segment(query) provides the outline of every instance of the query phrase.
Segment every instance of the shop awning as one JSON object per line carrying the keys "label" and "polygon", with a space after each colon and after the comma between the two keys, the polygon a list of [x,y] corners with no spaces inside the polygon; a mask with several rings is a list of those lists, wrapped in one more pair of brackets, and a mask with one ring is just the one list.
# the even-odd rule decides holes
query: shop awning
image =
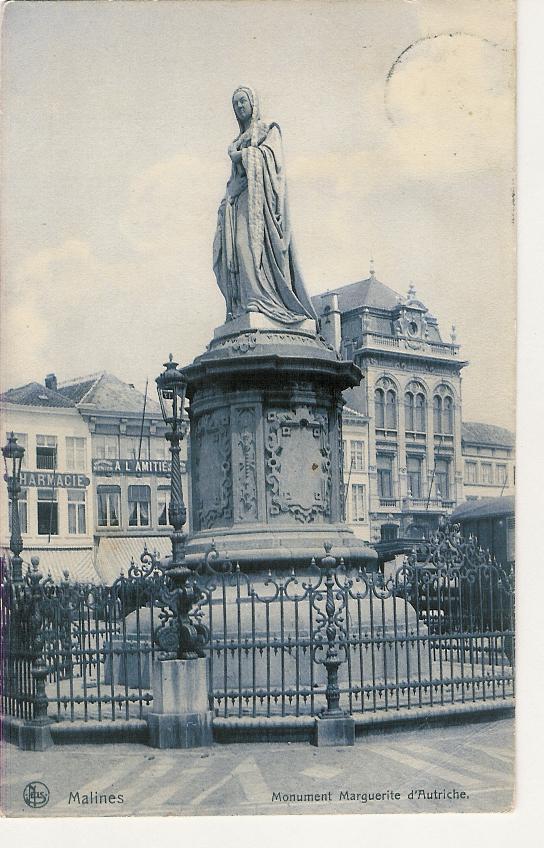
{"label": "shop awning", "polygon": [[119,577],[122,570],[126,576],[132,560],[136,563],[139,562],[145,546],[149,552],[164,557],[171,554],[171,541],[167,535],[159,536],[103,537],[98,542],[95,563],[96,570],[102,583],[109,585]]}
{"label": "shop awning", "polygon": [[[21,554],[23,561],[23,574],[31,563],[31,558],[35,557],[39,558],[39,570],[45,578],[49,573],[57,584],[64,579],[64,571],[68,571],[70,581],[98,584],[102,582],[93,564],[93,548],[67,548],[49,547],[47,548],[25,548]],[[13,554],[4,547],[1,554],[9,560]]]}

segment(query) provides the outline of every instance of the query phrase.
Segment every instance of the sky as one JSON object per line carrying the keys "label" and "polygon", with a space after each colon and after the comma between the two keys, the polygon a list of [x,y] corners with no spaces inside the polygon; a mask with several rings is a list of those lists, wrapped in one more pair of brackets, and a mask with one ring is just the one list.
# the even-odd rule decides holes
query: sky
{"label": "sky", "polygon": [[410,284],[438,320],[445,341],[454,323],[462,357],[471,363],[463,372],[463,418],[513,427],[515,398],[514,93],[513,4],[508,0],[399,0],[184,2],[16,2],[4,6],[2,37],[3,119],[2,193],[1,381],[3,389],[56,373],[60,381],[106,369],[141,388],[158,374],[170,351],[183,364],[200,354],[224,318],[224,304],[213,275],[211,254],[217,211],[229,173],[228,146],[238,132],[230,97],[240,83],[258,90],[264,117],[282,126],[293,231],[307,288],[312,295],[368,276],[371,255],[378,279],[405,295]]}

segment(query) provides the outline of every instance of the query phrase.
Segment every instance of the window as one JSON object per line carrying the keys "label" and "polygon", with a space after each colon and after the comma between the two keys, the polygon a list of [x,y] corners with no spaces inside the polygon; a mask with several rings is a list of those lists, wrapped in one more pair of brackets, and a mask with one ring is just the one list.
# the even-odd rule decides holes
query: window
{"label": "window", "polygon": [[157,504],[158,508],[157,511],[158,519],[157,523],[161,526],[165,526],[169,524],[168,515],[168,510],[169,496],[170,491],[169,487],[159,487],[157,495]]}
{"label": "window", "polygon": [[86,467],[86,439],[78,437],[66,437],[66,468],[70,471],[84,471]]}
{"label": "window", "polygon": [[481,475],[482,483],[487,484],[493,484],[493,468],[491,463],[481,462]]}
{"label": "window", "polygon": [[472,461],[465,461],[465,483],[477,483],[477,463]]}
{"label": "window", "polygon": [[422,433],[426,432],[426,403],[425,396],[421,393],[417,393],[415,400],[415,430]]}
{"label": "window", "polygon": [[153,449],[154,459],[166,460],[170,460],[171,456],[168,443],[165,438],[153,438]]}
{"label": "window", "polygon": [[405,393],[405,426],[407,431],[415,431],[414,405],[414,395],[410,392]]}
{"label": "window", "polygon": [[450,496],[450,464],[449,460],[437,459],[435,461],[435,488],[437,499],[449,500]]}
{"label": "window", "polygon": [[375,390],[375,427],[382,430],[385,426],[385,398],[384,391],[379,388]]}
{"label": "window", "polygon": [[143,485],[133,485],[128,487],[129,517],[129,526],[149,526],[150,522],[150,487]]}
{"label": "window", "polygon": [[391,524],[383,524],[380,528],[381,541],[385,542],[390,541],[395,541],[398,537],[398,526]]}
{"label": "window", "polygon": [[396,391],[389,389],[386,394],[386,401],[385,416],[387,429],[396,429],[397,425]]}
{"label": "window", "polygon": [[94,437],[93,446],[93,454],[96,459],[113,459],[119,457],[118,442],[118,437],[114,435],[98,435]]}
{"label": "window", "polygon": [[149,459],[149,440],[146,435],[142,437],[141,442],[139,436],[135,436],[133,437],[127,437],[126,442],[127,457],[133,459]]}
{"label": "window", "polygon": [[86,498],[85,491],[80,489],[68,489],[68,530],[69,534],[86,534]]}
{"label": "window", "polygon": [[420,457],[410,456],[407,459],[408,489],[409,497],[416,498],[422,498],[422,460]]}
{"label": "window", "polygon": [[437,394],[433,399],[433,416],[434,430],[435,434],[453,435],[454,430],[454,407],[453,398],[449,395],[441,396]]}
{"label": "window", "polygon": [[[27,488],[22,488],[18,497],[18,507],[20,530],[21,534],[25,534],[28,533],[28,515],[27,492]],[[11,534],[12,528],[12,502],[10,499],[8,506],[9,512],[8,517],[9,531]]]}
{"label": "window", "polygon": [[57,492],[53,489],[38,489],[37,518],[38,516],[38,535],[58,535],[58,513]]}
{"label": "window", "polygon": [[389,499],[393,498],[393,485],[392,481],[393,457],[386,454],[377,454],[377,472],[378,494],[381,499]]}
{"label": "window", "polygon": [[443,403],[443,418],[444,434],[453,434],[454,429],[453,400],[450,396],[445,396]]}
{"label": "window", "polygon": [[120,487],[116,486],[97,486],[98,510],[98,527],[120,527]]}
{"label": "window", "polygon": [[496,480],[498,484],[503,486],[507,484],[508,477],[507,472],[507,465],[497,464],[496,467]]}
{"label": "window", "polygon": [[442,433],[442,398],[435,394],[433,401],[433,419],[434,433],[438,434]]}
{"label": "window", "polygon": [[56,436],[40,435],[36,435],[36,469],[53,470],[57,468],[57,440]]}
{"label": "window", "polygon": [[355,471],[362,471],[364,468],[364,446],[363,441],[356,440],[350,442],[350,455],[351,469]]}
{"label": "window", "polygon": [[351,486],[352,498],[352,521],[357,522],[361,522],[365,521],[365,513],[366,489],[365,485],[358,484],[354,484]]}

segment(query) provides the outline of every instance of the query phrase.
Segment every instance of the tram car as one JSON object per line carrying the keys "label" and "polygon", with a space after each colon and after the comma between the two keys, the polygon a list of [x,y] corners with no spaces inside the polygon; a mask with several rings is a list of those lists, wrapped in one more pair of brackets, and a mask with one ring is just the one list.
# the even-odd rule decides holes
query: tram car
{"label": "tram car", "polygon": [[473,501],[467,501],[459,505],[450,516],[451,523],[459,524],[461,533],[465,537],[472,535],[483,549],[488,549],[499,565],[508,573],[513,573],[515,562],[515,500],[513,496],[506,496],[494,498],[484,498]]}

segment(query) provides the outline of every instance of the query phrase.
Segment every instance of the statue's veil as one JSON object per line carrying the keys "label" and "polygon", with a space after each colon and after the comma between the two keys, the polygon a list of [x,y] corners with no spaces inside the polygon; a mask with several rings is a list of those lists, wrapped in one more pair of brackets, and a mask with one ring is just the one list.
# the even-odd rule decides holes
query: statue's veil
{"label": "statue's veil", "polygon": [[[260,109],[260,102],[257,92],[252,88],[248,86],[238,86],[233,93],[232,100],[238,91],[243,91],[247,95],[252,107],[252,115],[249,130],[251,134],[251,144],[254,146],[258,144],[260,134],[265,133],[268,128],[261,120]],[[244,131],[242,123],[236,116],[240,131],[239,135],[242,135]]]}

